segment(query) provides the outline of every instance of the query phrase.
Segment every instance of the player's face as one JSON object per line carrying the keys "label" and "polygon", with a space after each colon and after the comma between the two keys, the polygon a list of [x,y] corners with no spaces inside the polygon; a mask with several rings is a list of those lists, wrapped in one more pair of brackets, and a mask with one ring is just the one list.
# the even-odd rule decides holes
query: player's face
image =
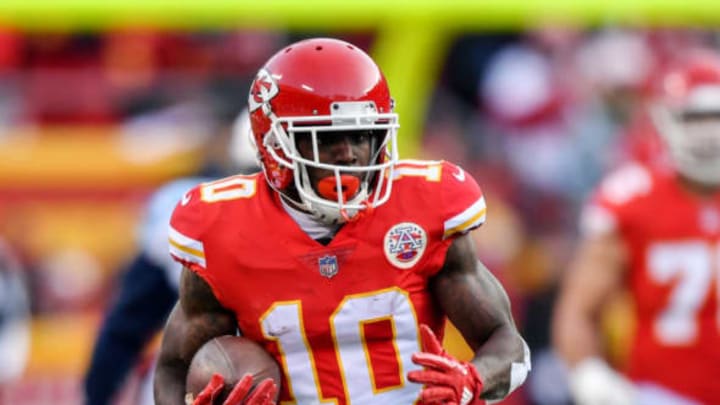
{"label": "player's face", "polygon": [[687,138],[686,146],[689,154],[693,155],[693,158],[702,163],[720,160],[720,113],[714,112],[713,113],[689,114],[683,115],[681,120],[684,134]]}
{"label": "player's face", "polygon": [[[320,132],[317,135],[318,162],[341,166],[365,166],[370,164],[372,150],[373,136],[371,131],[364,130],[352,131]],[[307,134],[297,134],[296,145],[299,153],[306,159],[315,160],[311,136]],[[315,189],[321,179],[334,175],[332,170],[309,167],[307,172]],[[358,178],[364,175],[359,172],[348,172],[342,174],[348,174]]]}
{"label": "player's face", "polygon": [[672,119],[667,121],[666,127],[663,133],[668,143],[670,153],[675,161],[679,175],[693,188],[701,192],[714,192],[720,184],[720,111],[684,111],[676,114]]}

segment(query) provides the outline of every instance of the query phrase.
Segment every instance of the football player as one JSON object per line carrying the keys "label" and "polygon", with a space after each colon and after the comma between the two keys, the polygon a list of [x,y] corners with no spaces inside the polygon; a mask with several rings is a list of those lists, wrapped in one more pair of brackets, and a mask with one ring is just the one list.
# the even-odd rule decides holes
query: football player
{"label": "football player", "polygon": [[[190,177],[173,181],[159,188],[150,198],[140,227],[138,252],[124,271],[117,296],[107,311],[99,331],[84,381],[85,405],[105,405],[110,404],[141,357],[142,352],[153,337],[161,330],[168,315],[177,300],[180,271],[182,266],[177,263],[167,259],[167,229],[173,207],[186,191],[199,183],[213,179],[203,177]],[[153,403],[139,398],[135,401],[140,405]]]}
{"label": "football player", "polygon": [[[202,185],[185,194],[172,215],[169,239],[171,256],[184,265],[179,300],[166,325],[155,381],[155,399],[159,405],[182,403],[186,396],[185,378],[192,356],[203,343],[218,335],[240,333],[264,346],[284,371],[281,387],[266,379],[246,397],[249,375],[236,386],[242,394],[224,404],[271,404],[275,390],[280,389],[280,402],[303,404],[409,404],[418,403],[479,404],[508,395],[524,381],[530,368],[529,352],[514,323],[504,289],[477,258],[470,232],[486,220],[485,198],[475,180],[461,168],[445,161],[398,161],[396,137],[398,123],[386,80],[374,61],[356,46],[336,39],[317,38],[291,44],[274,55],[257,74],[249,95],[250,120],[264,171],[256,175],[237,175]],[[440,347],[446,317],[454,323],[475,352],[473,360],[461,363]],[[212,380],[204,394],[187,400],[196,405],[211,403],[209,392],[221,389]]]}
{"label": "football player", "polygon": [[[664,74],[659,95],[651,105],[655,124],[667,148],[671,165],[629,165],[610,175],[600,184],[585,210],[581,222],[584,235],[559,297],[554,319],[554,341],[556,348],[570,367],[570,388],[579,405],[610,404],[648,404],[657,405],[720,404],[720,387],[713,376],[720,375],[720,212],[720,58],[714,53],[694,52]],[[628,342],[628,356],[622,373],[610,366],[602,355],[604,343],[601,338],[600,315],[610,297],[625,288],[632,296],[633,330]]]}
{"label": "football player", "polygon": [[25,270],[16,253],[4,239],[0,237],[0,356],[3,360],[3,365],[0,369],[0,395],[4,385],[13,383],[22,377],[30,357],[31,341],[31,326],[30,322],[31,300],[30,288],[26,279]]}

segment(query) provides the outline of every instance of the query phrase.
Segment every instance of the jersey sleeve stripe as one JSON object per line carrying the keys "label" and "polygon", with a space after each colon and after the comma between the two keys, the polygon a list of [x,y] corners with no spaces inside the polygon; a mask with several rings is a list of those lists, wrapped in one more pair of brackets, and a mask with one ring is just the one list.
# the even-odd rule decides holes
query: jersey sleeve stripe
{"label": "jersey sleeve stripe", "polygon": [[485,199],[486,198],[482,197],[464,211],[444,223],[444,233],[443,238],[446,238],[456,233],[463,233],[481,225],[485,222],[487,209]]}
{"label": "jersey sleeve stripe", "polygon": [[170,254],[184,261],[198,264],[204,267],[206,266],[205,256],[203,243],[183,235],[171,227],[169,228],[169,244]]}

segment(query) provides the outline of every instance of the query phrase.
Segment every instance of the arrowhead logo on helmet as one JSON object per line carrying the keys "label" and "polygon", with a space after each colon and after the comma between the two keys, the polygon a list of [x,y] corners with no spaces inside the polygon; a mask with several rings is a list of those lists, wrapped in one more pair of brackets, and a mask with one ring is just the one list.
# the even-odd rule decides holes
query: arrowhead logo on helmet
{"label": "arrowhead logo on helmet", "polygon": [[276,82],[269,72],[265,69],[261,69],[258,73],[252,84],[250,91],[248,103],[250,112],[254,111],[263,106],[269,104],[270,100],[278,94],[279,90]]}

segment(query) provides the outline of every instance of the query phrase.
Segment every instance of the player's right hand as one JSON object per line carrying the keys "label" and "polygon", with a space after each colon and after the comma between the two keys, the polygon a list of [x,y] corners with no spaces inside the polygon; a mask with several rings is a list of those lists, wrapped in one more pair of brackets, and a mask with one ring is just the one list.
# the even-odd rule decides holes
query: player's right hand
{"label": "player's right hand", "polygon": [[631,382],[613,369],[604,361],[598,358],[589,358],[581,362],[574,368],[570,371],[570,389],[574,400],[577,405],[633,405],[636,403],[635,394],[635,390]]}
{"label": "player's right hand", "polygon": [[[252,375],[248,373],[239,380],[223,403],[223,405],[276,405],[274,399],[278,389],[277,385],[271,378],[267,378],[261,382],[252,390],[253,379]],[[224,380],[222,376],[216,373],[212,377],[206,386],[193,401],[191,405],[212,405],[215,398],[222,392],[224,385]]]}
{"label": "player's right hand", "polygon": [[415,370],[408,372],[407,377],[409,381],[424,385],[420,395],[420,403],[425,404],[472,405],[482,405],[486,403],[478,397],[483,389],[483,382],[474,365],[468,362],[459,361],[445,351],[440,342],[428,325],[422,324],[420,330],[423,351],[412,355],[412,362],[423,367],[423,370]]}

